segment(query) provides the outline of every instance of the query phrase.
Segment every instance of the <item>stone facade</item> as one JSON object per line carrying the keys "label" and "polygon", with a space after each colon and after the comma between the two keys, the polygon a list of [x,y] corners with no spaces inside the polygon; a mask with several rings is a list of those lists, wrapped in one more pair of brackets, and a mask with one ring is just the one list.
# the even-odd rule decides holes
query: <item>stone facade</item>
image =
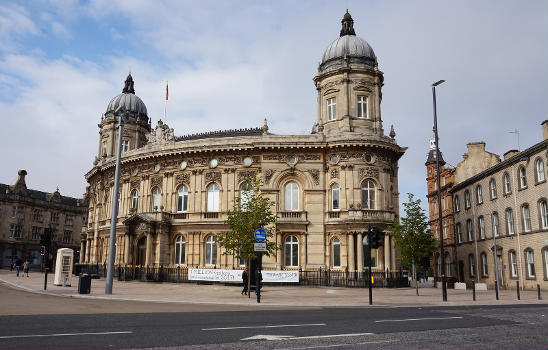
{"label": "stone facade", "polygon": [[[502,288],[515,288],[517,280],[523,288],[536,288],[538,283],[545,290],[548,286],[547,270],[548,246],[547,240],[548,226],[546,173],[548,138],[548,121],[542,122],[544,140],[521,152],[515,151],[506,152],[504,160],[458,183],[450,191],[453,196],[455,229],[457,238],[457,255],[459,280],[466,282],[475,281],[485,283],[492,287],[495,280],[495,252],[496,250],[499,283]],[[478,160],[469,152],[469,157],[465,160],[478,164],[485,161],[485,152],[477,152]]]}
{"label": "stone facade", "polygon": [[41,255],[40,236],[50,224],[54,230],[54,237],[52,241],[52,252],[54,260],[57,249],[62,248],[73,248],[77,257],[80,246],[80,232],[86,221],[87,205],[79,199],[59,195],[59,189],[52,193],[28,189],[25,182],[26,170],[20,170],[18,179],[14,185],[0,184],[0,255],[2,259],[2,266],[10,266],[17,258],[26,259],[34,266],[40,266],[42,261]]}
{"label": "stone facade", "polygon": [[[375,59],[342,47],[342,54],[333,53],[322,63],[314,80],[318,94],[318,115],[311,135],[276,135],[269,133],[266,121],[262,128],[222,131],[179,137],[173,136],[173,130],[160,121],[154,129],[143,121],[143,109],[137,112],[126,106],[133,114],[125,125],[132,125],[127,151],[121,155],[120,209],[117,221],[116,265],[177,265],[231,268],[241,266],[233,256],[223,255],[216,241],[217,236],[229,230],[225,220],[233,202],[242,192],[242,183],[256,172],[262,176],[264,184],[262,191],[276,204],[272,209],[278,218],[275,241],[281,248],[276,255],[263,259],[265,268],[325,268],[364,271],[364,235],[369,224],[385,229],[398,214],[398,160],[406,151],[396,143],[393,127],[389,136],[384,135],[380,110],[383,73],[379,70]],[[89,206],[89,220],[82,236],[82,252],[80,261],[86,263],[105,263],[108,258],[108,247],[114,179],[115,158],[110,145],[116,145],[115,112],[108,108],[100,126],[100,153],[93,168],[87,173]],[[375,268],[380,269],[395,269],[397,265],[393,242],[387,234],[384,247],[375,252]],[[343,20],[343,26],[351,26],[353,22],[348,13]],[[351,35],[341,32],[341,39],[358,40]]]}

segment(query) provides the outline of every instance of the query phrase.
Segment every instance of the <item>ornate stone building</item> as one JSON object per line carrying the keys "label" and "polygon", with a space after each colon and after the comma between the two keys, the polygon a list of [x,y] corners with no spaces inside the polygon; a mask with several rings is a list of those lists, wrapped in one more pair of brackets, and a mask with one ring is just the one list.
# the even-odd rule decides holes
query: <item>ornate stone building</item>
{"label": "ornate stone building", "polygon": [[18,173],[18,179],[14,185],[0,184],[0,255],[2,259],[2,266],[10,266],[17,258],[26,259],[34,266],[40,266],[42,260],[41,256],[40,235],[44,233],[44,228],[51,224],[53,229],[52,252],[54,260],[57,248],[73,248],[76,254],[80,247],[80,239],[81,229],[85,222],[87,211],[87,204],[78,199],[64,196],[60,194],[58,189],[51,193],[28,189],[25,181],[26,171],[21,169]]}
{"label": "ornate stone building", "polygon": [[[270,133],[266,121],[261,128],[221,131],[176,137],[173,130],[161,121],[153,129],[143,100],[136,96],[132,77],[128,76],[122,93],[112,99],[100,123],[98,155],[93,167],[86,175],[89,186],[87,192],[90,202],[87,226],[82,235],[81,262],[102,263],[107,260],[117,136],[115,110],[122,105],[130,115],[122,137],[123,152],[121,161],[120,208],[117,224],[116,263],[134,265],[171,265],[236,267],[241,263],[230,256],[223,255],[216,236],[228,231],[225,220],[235,198],[241,196],[244,179],[259,171],[264,181],[263,192],[276,203],[272,209],[278,217],[275,240],[282,247],[275,256],[263,259],[264,266],[272,268],[325,268],[364,271],[364,234],[369,224],[385,229],[398,214],[398,161],[406,149],[397,145],[394,129],[386,136],[384,132],[380,107],[382,98],[383,74],[378,68],[377,58],[367,42],[355,34],[351,14],[345,13],[340,34],[325,50],[314,81],[318,96],[318,110],[312,133],[307,135],[277,135]],[[379,269],[396,269],[396,255],[392,241],[387,234],[384,247],[374,252],[374,266]]]}

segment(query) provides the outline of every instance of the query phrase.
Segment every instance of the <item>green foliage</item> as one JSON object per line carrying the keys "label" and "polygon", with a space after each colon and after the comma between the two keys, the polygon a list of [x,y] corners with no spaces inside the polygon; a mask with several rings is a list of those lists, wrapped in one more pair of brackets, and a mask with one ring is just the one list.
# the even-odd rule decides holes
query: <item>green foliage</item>
{"label": "green foliage", "polygon": [[405,213],[405,217],[401,217],[401,225],[396,218],[389,229],[396,246],[400,252],[400,260],[404,266],[408,268],[412,265],[413,261],[417,264],[426,258],[432,256],[433,252],[437,250],[437,241],[433,236],[428,227],[428,221],[423,209],[420,207],[421,199],[414,200],[413,194],[408,193],[408,202],[403,203]]}
{"label": "green foliage", "polygon": [[262,180],[258,173],[255,173],[254,178],[247,178],[242,188],[251,189],[248,191],[241,191],[240,196],[234,199],[233,205],[233,209],[228,212],[227,224],[230,226],[230,230],[227,234],[220,235],[218,241],[220,246],[225,248],[225,255],[233,255],[239,258],[244,258],[247,263],[257,257],[254,247],[255,240],[254,235],[255,229],[262,228],[267,232],[267,252],[262,254],[270,255],[275,253],[277,248],[276,243],[272,241],[275,231],[276,216],[272,213],[271,208],[275,203],[269,199],[261,192],[262,184]]}

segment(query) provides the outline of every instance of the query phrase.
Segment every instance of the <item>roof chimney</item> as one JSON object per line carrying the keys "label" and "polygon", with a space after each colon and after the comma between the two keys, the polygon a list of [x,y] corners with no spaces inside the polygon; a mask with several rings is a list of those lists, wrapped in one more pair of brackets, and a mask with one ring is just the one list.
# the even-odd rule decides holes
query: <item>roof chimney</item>
{"label": "roof chimney", "polygon": [[544,120],[541,124],[542,127],[543,139],[546,140],[548,139],[548,120]]}
{"label": "roof chimney", "polygon": [[504,152],[503,158],[504,156],[504,160],[506,160],[510,158],[519,153],[519,151],[515,149],[511,149],[513,150],[510,150],[505,153]]}

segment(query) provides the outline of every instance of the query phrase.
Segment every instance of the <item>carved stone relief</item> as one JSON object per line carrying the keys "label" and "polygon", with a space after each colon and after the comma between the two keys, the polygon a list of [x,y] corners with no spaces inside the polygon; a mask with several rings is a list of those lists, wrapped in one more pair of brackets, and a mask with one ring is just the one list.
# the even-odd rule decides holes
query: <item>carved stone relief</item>
{"label": "carved stone relief", "polygon": [[248,170],[244,171],[239,171],[237,174],[237,181],[239,182],[243,181],[248,178],[253,178],[256,171],[254,170]]}
{"label": "carved stone relief", "polygon": [[330,173],[330,177],[333,179],[334,178],[339,178],[339,170],[337,169],[331,169]]}
{"label": "carved stone relief", "polygon": [[309,169],[307,170],[306,170],[311,176],[313,180],[315,185],[319,185],[319,177],[320,171],[317,169]]}
{"label": "carved stone relief", "polygon": [[269,184],[272,177],[275,174],[276,170],[274,169],[266,169],[264,172],[264,174],[265,184]]}
{"label": "carved stone relief", "polygon": [[159,176],[157,177],[152,177],[150,183],[151,183],[151,187],[157,186],[161,186],[163,181],[163,178]]}
{"label": "carved stone relief", "polygon": [[213,172],[209,172],[205,173],[205,181],[208,182],[212,182],[212,181],[216,182],[220,182],[221,180],[221,172],[217,171]]}
{"label": "carved stone relief", "polygon": [[175,180],[176,184],[178,184],[182,183],[189,184],[190,182],[190,174],[188,173],[180,173],[182,174],[177,174],[175,178],[176,182]]}
{"label": "carved stone relief", "polygon": [[364,168],[360,168],[359,171],[359,178],[362,179],[368,177],[372,177],[378,180],[379,178],[379,169],[374,167],[366,167]]}
{"label": "carved stone relief", "polygon": [[140,184],[140,180],[136,179],[138,180],[132,180],[130,183],[130,188],[131,190],[136,189],[138,189]]}

